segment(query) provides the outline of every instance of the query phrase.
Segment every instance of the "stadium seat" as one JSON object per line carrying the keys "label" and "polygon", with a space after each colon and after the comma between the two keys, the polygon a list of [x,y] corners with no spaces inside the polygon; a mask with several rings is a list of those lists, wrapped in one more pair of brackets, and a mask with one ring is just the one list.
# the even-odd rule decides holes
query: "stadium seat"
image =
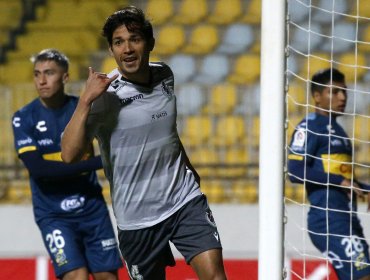
{"label": "stadium seat", "polygon": [[257,25],[261,23],[261,15],[262,7],[261,0],[250,0],[248,6],[247,5],[247,10],[244,16],[241,17],[240,22],[244,23]]}
{"label": "stadium seat", "polygon": [[342,15],[347,13],[348,9],[347,0],[320,0],[317,5],[315,9],[312,9],[312,20],[319,23],[330,24],[334,19],[334,21],[338,20],[341,16]]}
{"label": "stadium seat", "polygon": [[196,69],[196,64],[195,59],[194,57],[190,55],[180,54],[176,54],[169,58],[168,64],[171,68],[174,74],[175,80],[175,84],[179,84],[187,82],[191,80],[191,78],[195,75]]}
{"label": "stadium seat", "polygon": [[233,202],[242,203],[256,203],[258,199],[258,186],[256,182],[251,181],[244,179],[246,180],[237,180],[233,183],[231,188],[232,190],[232,200]]}
{"label": "stadium seat", "polygon": [[209,100],[207,104],[204,108],[203,112],[207,114],[219,115],[222,114],[232,114],[238,101],[237,92],[237,88],[234,84],[226,83],[221,84],[217,84],[211,88],[210,92],[210,96]]}
{"label": "stadium seat", "polygon": [[229,177],[227,178],[245,177],[247,174],[247,165],[249,162],[249,154],[246,146],[242,147],[234,148],[236,147],[231,147],[226,150],[224,164],[225,162],[225,168],[222,169],[222,173],[218,173],[222,176]]}
{"label": "stadium seat", "polygon": [[18,0],[14,0],[16,1],[0,1],[0,29],[3,30],[9,30],[16,27],[20,24],[22,16],[23,9],[22,6],[22,1]]}
{"label": "stadium seat", "polygon": [[[359,41],[357,42],[358,50],[362,51],[360,52],[370,53],[370,25],[365,25],[363,30],[362,31],[359,35]],[[370,8],[370,5],[369,6]]]}
{"label": "stadium seat", "polygon": [[182,51],[187,54],[196,55],[204,55],[209,53],[213,51],[218,46],[219,40],[218,30],[215,25],[205,24],[197,25],[191,30],[190,39],[183,48]]}
{"label": "stadium seat", "polygon": [[151,21],[154,26],[163,24],[169,21],[172,16],[173,16],[174,12],[174,1],[170,0],[147,0],[147,2],[145,12],[147,16]]}
{"label": "stadium seat", "polygon": [[294,114],[297,113],[301,113],[305,112],[307,107],[307,101],[308,103],[311,99],[311,95],[307,86],[304,82],[300,82],[299,84],[298,82],[296,83],[289,84],[288,91],[288,110]]}
{"label": "stadium seat", "polygon": [[228,198],[227,194],[225,190],[225,187],[220,180],[206,180],[206,179],[201,181],[201,191],[206,195],[209,202],[212,203],[221,203],[228,202]]}
{"label": "stadium seat", "polygon": [[220,117],[216,123],[215,133],[211,139],[211,143],[218,147],[229,147],[235,145],[246,145],[246,137],[245,122],[243,117],[241,116],[228,115],[226,116]]}
{"label": "stadium seat", "polygon": [[153,53],[159,55],[171,55],[178,51],[185,43],[185,33],[184,28],[180,25],[175,25],[169,24],[171,25],[165,25],[159,29]]}
{"label": "stadium seat", "polygon": [[325,53],[315,52],[311,54],[307,56],[306,56],[302,63],[302,67],[299,76],[303,78],[304,79],[310,80],[313,74],[320,70],[325,68],[330,67],[330,57],[328,53]]}
{"label": "stadium seat", "polygon": [[292,33],[291,38],[289,43],[291,48],[292,48],[296,51],[300,52],[304,54],[311,53],[317,50],[323,38],[318,34],[322,34],[322,30],[321,25],[316,23],[312,22],[310,24],[306,23],[302,24],[298,26],[291,26],[290,32]]}
{"label": "stadium seat", "polygon": [[[350,14],[354,17],[350,18],[354,21],[360,20],[361,23],[361,21],[366,24],[368,23],[368,18],[370,18],[370,2],[367,0],[357,0],[359,1],[354,1],[352,4]],[[357,4],[358,2],[358,6]]]}
{"label": "stadium seat", "polygon": [[345,74],[347,83],[359,82],[367,71],[368,71],[368,66],[366,58],[364,54],[358,53],[353,52],[350,52],[340,55],[338,62],[337,68]]}
{"label": "stadium seat", "polygon": [[355,50],[357,42],[356,23],[350,22],[338,22],[331,27],[333,28],[329,28],[329,34],[326,34],[330,37],[323,37],[320,46],[320,50],[324,52],[340,53],[352,50]]}
{"label": "stadium seat", "polygon": [[229,82],[234,83],[240,85],[250,85],[256,82],[260,75],[260,56],[256,54],[244,54],[237,57],[235,61],[234,60],[234,65],[232,69],[230,74],[227,79]]}
{"label": "stadium seat", "polygon": [[33,70],[32,63],[28,60],[24,60],[20,61],[17,61],[11,62],[1,65],[0,66],[1,70],[0,71],[1,74],[0,79],[1,83],[9,85],[11,85],[19,83],[29,83],[33,81]]}
{"label": "stadium seat", "polygon": [[197,148],[192,150],[190,154],[188,155],[191,162],[199,174],[201,178],[204,177],[216,176],[218,173],[218,167],[215,165],[220,164],[220,157],[218,153],[215,149],[208,147],[202,148],[204,147],[199,147]]}
{"label": "stadium seat", "polygon": [[310,0],[303,0],[305,1],[299,0],[288,0],[288,12],[290,20],[294,23],[298,23],[303,21],[308,17],[310,9],[309,10]]}
{"label": "stadium seat", "polygon": [[188,115],[197,114],[201,112],[202,108],[205,103],[205,95],[204,91],[200,85],[196,83],[186,83],[177,87],[176,93],[177,97],[177,111],[179,115]]}
{"label": "stadium seat", "polygon": [[214,2],[214,6],[207,19],[208,22],[214,24],[229,24],[235,22],[241,15],[243,11],[242,4],[242,0],[219,0]]}
{"label": "stadium seat", "polygon": [[192,81],[205,85],[211,85],[219,83],[224,81],[230,70],[229,60],[227,56],[221,54],[217,54],[211,53],[211,54],[204,56],[201,62],[200,68],[197,74]]}
{"label": "stadium seat", "polygon": [[230,55],[236,55],[240,54],[244,52],[251,46],[255,39],[253,31],[251,26],[246,24],[239,23],[235,23],[228,26],[222,38],[222,42],[216,51],[219,53]]}
{"label": "stadium seat", "polygon": [[191,147],[198,146],[202,144],[205,145],[207,144],[213,132],[212,117],[208,116],[198,115],[190,115],[185,120],[183,132],[181,136],[181,140],[183,141],[184,145]]}
{"label": "stadium seat", "polygon": [[104,73],[110,73],[113,69],[117,68],[117,65],[115,60],[114,57],[110,56],[106,56],[102,61],[101,68],[100,66],[100,71]]}
{"label": "stadium seat", "polygon": [[196,24],[203,20],[206,16],[208,13],[208,4],[206,0],[182,0],[178,11],[173,19],[173,23],[188,25],[192,24]]}

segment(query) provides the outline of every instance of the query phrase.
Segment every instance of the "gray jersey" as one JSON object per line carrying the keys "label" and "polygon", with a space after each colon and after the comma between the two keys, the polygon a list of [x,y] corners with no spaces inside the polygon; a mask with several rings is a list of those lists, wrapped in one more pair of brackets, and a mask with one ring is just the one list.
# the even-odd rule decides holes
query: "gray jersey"
{"label": "gray jersey", "polygon": [[[151,85],[140,85],[132,83],[119,76],[111,85],[106,93],[92,104],[88,122],[88,131],[94,134],[98,139],[102,155],[105,173],[110,183],[113,208],[116,218],[118,227],[122,230],[130,230],[149,227],[158,223],[170,216],[190,200],[201,194],[199,186],[192,171],[186,166],[176,125],[176,99],[173,92],[174,86],[174,79],[171,69],[163,63],[150,63],[151,75]],[[119,73],[117,69],[108,74],[110,76]]]}

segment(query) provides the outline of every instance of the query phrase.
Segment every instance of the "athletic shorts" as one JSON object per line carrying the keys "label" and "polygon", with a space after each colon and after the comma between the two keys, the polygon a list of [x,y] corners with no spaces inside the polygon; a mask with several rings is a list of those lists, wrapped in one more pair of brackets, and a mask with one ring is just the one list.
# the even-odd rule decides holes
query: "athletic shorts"
{"label": "athletic shorts", "polygon": [[68,218],[46,219],[39,223],[39,227],[41,231],[43,240],[52,261],[56,276],[59,278],[65,273],[82,267],[86,267],[90,273],[113,271],[123,266],[122,261],[117,244],[115,235],[108,211],[103,215],[94,215],[94,217],[88,216],[77,218]]}
{"label": "athletic shorts", "polygon": [[200,195],[190,201],[174,214],[165,220],[154,226],[147,228],[135,230],[118,230],[119,245],[123,258],[126,263],[131,279],[154,279],[156,280],[165,279],[165,266],[175,266],[175,261],[170,247],[169,240],[173,243],[178,250],[184,257],[188,264],[194,256],[211,249],[222,249],[218,231],[206,198],[204,195]]}
{"label": "athletic shorts", "polygon": [[[370,267],[369,248],[363,236],[362,229],[360,228],[356,229],[353,227],[351,237],[347,235],[337,236],[341,234],[332,234],[328,236],[323,234],[316,234],[312,232],[309,233],[311,240],[315,246],[317,248],[323,253],[325,257],[328,257],[339,279],[339,280],[358,279],[365,276],[370,275]],[[348,227],[348,223],[343,224],[343,228]]]}

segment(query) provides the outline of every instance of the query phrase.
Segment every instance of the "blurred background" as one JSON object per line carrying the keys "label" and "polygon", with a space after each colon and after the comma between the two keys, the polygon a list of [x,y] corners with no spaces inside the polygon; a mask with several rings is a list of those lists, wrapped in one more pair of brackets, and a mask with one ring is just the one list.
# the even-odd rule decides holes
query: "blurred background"
{"label": "blurred background", "polygon": [[[191,161],[202,177],[202,191],[206,193],[211,204],[219,206],[215,212],[231,222],[235,213],[234,228],[240,235],[227,235],[228,239],[234,239],[231,251],[237,251],[235,242],[254,244],[243,248],[242,257],[257,257],[257,228],[259,123],[261,0],[69,0],[0,0],[0,118],[0,206],[7,207],[11,206],[28,207],[31,203],[28,175],[15,153],[11,125],[11,117],[14,112],[36,97],[30,56],[45,48],[58,48],[70,58],[70,81],[67,85],[67,92],[78,96],[83,89],[89,65],[102,72],[110,72],[115,66],[114,60],[109,56],[107,43],[101,35],[101,29],[107,16],[124,6],[131,4],[142,8],[153,24],[156,41],[151,60],[166,62],[172,69],[175,76],[175,91],[178,102],[178,130]],[[357,161],[368,164],[359,169],[360,180],[370,182],[369,163],[370,100],[368,90],[370,82],[370,73],[367,68],[370,51],[370,0],[289,0],[287,27],[287,75],[289,82],[287,89],[287,141],[297,123],[310,109],[309,77],[317,70],[333,63],[346,74],[349,87],[349,113],[358,117],[343,122],[350,136],[362,140],[355,143]],[[292,201],[305,201],[303,188],[286,183],[285,190],[286,196]],[[106,199],[110,202],[109,191],[104,175],[99,172]],[[244,225],[240,225],[240,213],[248,220]],[[246,237],[241,235],[247,231],[255,231]]]}

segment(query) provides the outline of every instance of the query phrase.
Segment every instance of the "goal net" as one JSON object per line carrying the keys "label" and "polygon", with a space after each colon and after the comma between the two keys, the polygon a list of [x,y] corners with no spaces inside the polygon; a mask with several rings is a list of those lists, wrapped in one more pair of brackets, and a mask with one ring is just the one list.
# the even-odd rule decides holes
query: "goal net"
{"label": "goal net", "polygon": [[[343,140],[349,142],[352,149],[352,156],[348,159],[338,159],[333,156],[335,149],[335,131],[329,129],[326,135],[319,135],[314,131],[303,131],[302,147],[307,139],[307,133],[325,138],[330,142],[327,158],[323,159],[316,154],[305,154],[303,160],[307,162],[308,157],[321,160],[324,169],[336,166],[340,169],[349,170],[351,182],[359,181],[370,185],[370,73],[369,69],[370,47],[370,0],[287,0],[286,59],[286,163],[294,153],[290,144],[298,123],[317,109],[311,95],[311,79],[313,74],[324,68],[336,68],[345,74],[347,89],[347,104],[345,112],[336,119],[348,135]],[[312,182],[304,169],[300,184],[290,182],[289,176],[296,176],[287,169],[284,190],[285,225],[284,232],[285,276],[289,279],[338,279],[334,267],[339,268],[351,263],[358,267],[366,267],[366,263],[360,258],[368,249],[357,239],[364,240],[370,245],[370,236],[369,215],[367,211],[367,200],[356,199],[358,207],[347,211],[330,208],[332,196],[328,191],[334,186],[328,181],[321,186],[327,190],[325,207],[320,208],[325,214],[323,229],[335,228],[335,214],[329,214],[337,211],[339,216],[343,213],[349,216],[348,228],[352,226],[352,221],[358,218],[363,228],[364,238],[351,233],[356,229],[349,228],[348,235],[335,234],[329,230],[314,232],[308,225],[308,213],[312,207],[307,192],[307,185]],[[338,240],[338,246],[342,246],[349,259],[343,259],[330,249],[333,239]],[[326,242],[326,249],[323,253],[314,245],[310,237],[316,235]],[[355,194],[353,190],[346,190],[350,203],[355,204]],[[333,115],[329,108],[329,119]],[[357,278],[350,276],[348,280]],[[335,121],[331,118],[329,124]]]}

